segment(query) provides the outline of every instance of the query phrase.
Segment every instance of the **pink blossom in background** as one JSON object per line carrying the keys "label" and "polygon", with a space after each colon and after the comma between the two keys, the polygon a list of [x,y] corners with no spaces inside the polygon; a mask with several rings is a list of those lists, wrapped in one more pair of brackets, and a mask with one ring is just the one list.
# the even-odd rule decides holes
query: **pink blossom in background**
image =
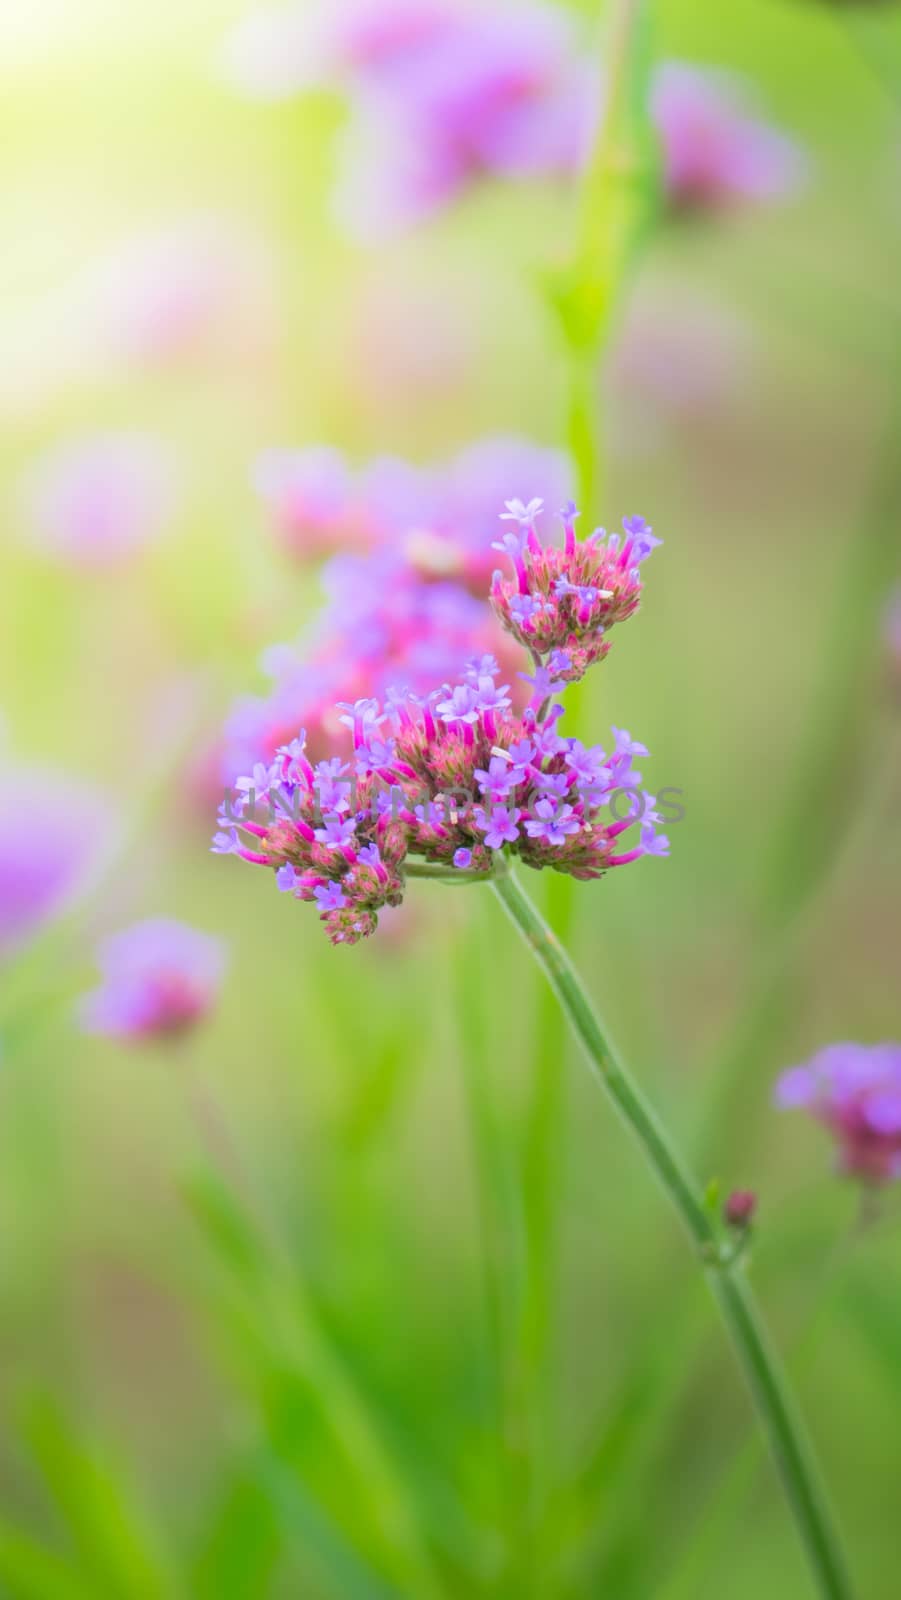
{"label": "pink blossom in background", "polygon": [[901,585],[893,590],[886,607],[884,622],[884,637],[890,660],[895,671],[901,675]]}
{"label": "pink blossom in background", "polygon": [[901,1177],[901,1044],[887,1043],[870,1046],[853,1043],[837,1043],[822,1050],[805,1065],[795,1067],[783,1074],[776,1085],[775,1100],[780,1109],[803,1109],[829,1129],[837,1143],[840,1170],[874,1184]]}
{"label": "pink blossom in background", "polygon": [[111,808],[100,792],[87,783],[57,769],[0,762],[0,958],[24,942],[49,921],[63,912],[85,887],[102,854],[114,823]]}
{"label": "pink blossom in background", "polygon": [[[423,219],[451,203],[479,178],[526,179],[573,178],[590,151],[601,93],[587,47],[581,48],[563,10],[537,1],[526,5],[478,5],[467,0],[334,0],[330,7],[288,7],[246,18],[229,39],[226,55],[230,75],[247,92],[277,97],[329,83],[347,95],[351,114],[341,142],[336,200],[339,219],[354,235],[371,238]],[[806,168],[797,146],[754,112],[748,87],[734,75],[672,62],[659,69],[654,89],[654,113],[661,137],[666,188],[673,206],[715,208],[742,201],[772,199],[794,191]]]}
{"label": "pink blossom in background", "polygon": [[326,603],[314,626],[296,643],[273,647],[264,654],[262,665],[272,684],[266,695],[239,699],[225,727],[222,773],[226,782],[258,761],[269,761],[277,747],[304,726],[312,751],[323,752],[345,737],[334,709],[338,701],[404,684],[416,692],[454,675],[468,658],[492,650],[510,660],[510,652],[484,601],[476,601],[459,583],[423,580],[400,551],[385,548],[368,556],[338,556],[325,570]]}
{"label": "pink blossom in background", "polygon": [[252,475],[254,486],[270,513],[274,532],[285,548],[303,560],[319,558],[336,547],[356,545],[360,539],[360,531],[356,526],[351,472],[341,452],[333,448],[312,446],[302,449],[268,449],[256,459]]}
{"label": "pink blossom in background", "polygon": [[583,110],[572,90],[573,49],[568,19],[560,10],[541,4],[495,7],[449,0],[338,0],[328,8],[288,7],[247,17],[228,38],[225,56],[228,73],[243,91],[275,98],[330,81],[349,97],[351,117],[343,139],[336,202],[340,218],[354,234],[372,237],[427,216],[455,199],[472,180],[486,174],[515,178],[566,174],[577,165]]}
{"label": "pink blossom in background", "polygon": [[124,1041],[139,1042],[155,1036],[174,1036],[192,1028],[208,1013],[217,1000],[226,964],[225,949],[223,942],[176,920],[159,918],[140,922],[107,939],[100,947],[98,960],[102,975],[101,987],[83,997],[79,1010],[82,1027],[89,1032],[106,1034]]}
{"label": "pink blossom in background", "polygon": [[540,499],[555,511],[561,508],[567,498],[572,471],[565,453],[517,435],[497,435],[484,438],[463,449],[449,463],[443,475],[440,513],[436,520],[435,531],[457,563],[452,570],[475,595],[486,596],[492,573],[499,563],[494,543],[498,530],[498,506],[502,506],[510,482],[522,488],[525,500]]}
{"label": "pink blossom in background", "polygon": [[33,544],[47,555],[62,562],[87,568],[114,565],[157,539],[173,514],[175,503],[175,476],[171,454],[158,438],[136,433],[98,434],[57,446],[34,463],[22,487],[22,515]]}
{"label": "pink blossom in background", "polygon": [[514,18],[507,12],[458,6],[452,26],[434,32],[429,43],[386,60],[385,53],[361,72],[352,98],[352,116],[343,140],[336,203],[339,219],[352,234],[375,238],[425,218],[457,199],[472,184],[485,176],[513,180],[565,177],[577,167],[583,111],[573,87],[570,30],[562,12],[538,5],[517,8]]}
{"label": "pink blossom in background", "polygon": [[552,507],[563,503],[568,477],[566,455],[515,435],[499,435],[480,440],[444,463],[422,468],[396,457],[379,457],[354,472],[339,450],[318,446],[292,450],[269,450],[258,457],[253,473],[255,485],[267,507],[276,537],[290,553],[304,561],[317,560],[331,549],[373,549],[386,546],[401,554],[422,579],[454,580],[484,597],[497,559],[491,547],[496,533],[497,509],[504,486],[512,481],[525,485],[530,497],[544,498]]}
{"label": "pink blossom in background", "polygon": [[797,145],[753,112],[749,86],[738,76],[680,63],[667,63],[657,72],[653,96],[654,117],[661,137],[666,193],[672,206],[713,210],[734,203],[780,199],[798,189],[807,165]]}
{"label": "pink blossom in background", "polygon": [[611,438],[617,454],[630,458],[646,456],[660,447],[662,437],[676,428],[727,415],[752,380],[755,355],[753,331],[730,306],[670,285],[648,292],[641,290],[631,297],[601,373],[607,399]]}
{"label": "pink blossom in background", "polygon": [[271,339],[275,298],[271,265],[263,241],[237,219],[202,214],[179,217],[119,240],[87,270],[82,288],[90,322],[96,327],[97,340],[114,359],[150,365],[178,360],[209,348],[246,350],[267,346]]}

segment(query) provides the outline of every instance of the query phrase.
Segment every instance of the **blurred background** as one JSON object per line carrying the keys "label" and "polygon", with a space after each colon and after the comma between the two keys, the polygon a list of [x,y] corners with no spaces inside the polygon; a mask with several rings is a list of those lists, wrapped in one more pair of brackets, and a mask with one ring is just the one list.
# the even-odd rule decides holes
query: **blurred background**
{"label": "blurred background", "polygon": [[[265,875],[208,853],[237,700],[271,693],[273,645],[326,634],[343,603],[310,543],[281,537],[257,470],[263,451],[332,446],[354,474],[385,455],[437,472],[483,438],[517,435],[535,451],[565,451],[566,361],[544,286],[571,240],[576,175],[491,173],[406,223],[361,237],[347,224],[348,88],[345,80],[276,83],[286,47],[260,53],[246,4],[37,0],[0,10],[3,206],[0,216],[0,834],[0,1413],[0,1593],[19,1599],[517,1596],[748,1600],[808,1593],[795,1537],[689,1251],[546,1001],[492,896],[422,884],[372,941],[332,950],[310,910],[274,893]],[[590,525],[640,511],[662,537],[641,611],[578,706],[585,737],[625,725],[649,745],[648,781],[684,791],[670,856],[576,889],[572,941],[581,971],[628,1058],[706,1180],[759,1193],[753,1274],[819,1445],[864,1597],[898,1592],[899,1206],[889,1187],[862,1208],[854,1184],[835,1175],[826,1132],[771,1108],[776,1075],[834,1038],[898,1038],[901,857],[901,623],[891,598],[901,570],[897,421],[901,411],[901,19],[894,8],[797,0],[660,0],[654,58],[741,73],[753,113],[791,143],[787,192],[734,205],[667,204],[648,241],[596,381],[605,470]],[[148,918],[176,919],[222,942],[222,991],[193,1028],[85,1031],[80,998],[97,986],[103,940]],[[549,3],[584,61],[595,51],[597,8]],[[533,7],[512,2],[498,13],[521,40]],[[404,553],[419,512],[383,535]]]}

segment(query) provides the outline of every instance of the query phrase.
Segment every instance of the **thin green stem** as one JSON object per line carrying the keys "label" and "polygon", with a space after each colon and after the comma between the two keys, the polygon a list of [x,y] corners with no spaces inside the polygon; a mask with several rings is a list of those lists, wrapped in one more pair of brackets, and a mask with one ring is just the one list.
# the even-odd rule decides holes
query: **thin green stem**
{"label": "thin green stem", "polygon": [[601,101],[596,140],[580,191],[574,249],[569,264],[553,286],[553,299],[561,319],[569,363],[567,439],[575,471],[580,505],[588,516],[597,504],[603,452],[599,435],[599,358],[612,330],[613,319],[654,209],[656,164],[648,93],[650,0],[611,0],[602,41],[603,73],[598,76]]}
{"label": "thin green stem", "polygon": [[851,1587],[813,1454],[780,1366],[770,1346],[751,1289],[738,1262],[729,1259],[716,1224],[697,1185],[639,1086],[633,1081],[602,1028],[571,961],[512,873],[499,873],[492,881],[496,894],[543,969],[593,1069],[633,1135],[691,1239],[735,1349],[781,1477],[820,1595],[826,1600],[850,1600]]}

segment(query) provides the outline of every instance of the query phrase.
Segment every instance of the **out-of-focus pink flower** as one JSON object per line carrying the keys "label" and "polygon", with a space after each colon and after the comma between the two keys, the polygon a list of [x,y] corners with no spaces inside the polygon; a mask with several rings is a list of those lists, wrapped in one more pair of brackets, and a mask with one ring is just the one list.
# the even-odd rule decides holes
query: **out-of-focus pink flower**
{"label": "out-of-focus pink flower", "polygon": [[790,1069],[778,1081],[775,1096],[777,1105],[784,1109],[803,1108],[828,1128],[837,1141],[841,1171],[875,1184],[901,1177],[901,1045],[888,1043],[870,1046],[853,1043],[838,1043],[823,1049],[807,1064]]}
{"label": "out-of-focus pink flower", "polygon": [[175,361],[211,346],[243,350],[268,343],[272,318],[271,270],[261,241],[231,218],[198,214],[178,218],[121,240],[88,269],[82,290],[89,318],[96,326],[98,339],[113,357],[142,365]]}
{"label": "out-of-focus pink flower", "polygon": [[435,28],[428,41],[391,59],[385,51],[357,71],[352,117],[344,137],[336,202],[339,219],[355,235],[375,238],[428,217],[460,196],[472,183],[484,177],[518,180],[565,176],[577,166],[583,110],[573,90],[570,33],[563,14],[541,5],[518,7],[514,16],[460,5],[451,27]]}
{"label": "out-of-focus pink flower", "polygon": [[736,203],[782,198],[797,189],[807,166],[797,145],[752,112],[747,85],[737,76],[670,62],[660,69],[654,86],[653,109],[662,144],[665,186],[671,206],[712,210]]}
{"label": "out-of-focus pink flower", "polygon": [[[516,435],[498,435],[485,438],[463,449],[449,464],[443,476],[440,510],[434,529],[448,551],[446,568],[478,596],[486,595],[493,571],[498,565],[497,551],[493,548],[497,533],[497,508],[504,503],[505,491],[511,482],[522,487],[526,500],[539,499],[558,510],[566,500],[571,471],[565,453]],[[408,554],[415,560],[415,551],[408,546]]]}
{"label": "out-of-focus pink flower", "polygon": [[23,513],[34,543],[49,556],[75,566],[100,567],[118,563],[157,538],[173,512],[175,479],[172,460],[166,447],[154,437],[133,433],[96,435],[66,444],[48,453],[33,466],[23,487]]}
{"label": "out-of-focus pink flower", "polygon": [[[537,1],[512,8],[475,5],[468,0],[335,0],[327,10],[292,7],[251,17],[233,35],[227,51],[231,74],[249,92],[280,96],[315,84],[332,83],[348,94],[352,111],[342,147],[336,202],[340,220],[356,235],[374,236],[424,218],[450,203],[483,175],[509,179],[571,177],[588,156],[600,98],[597,77],[560,10]],[[673,63],[660,70],[654,90],[654,112],[663,143],[666,184],[672,205],[706,207],[781,196],[796,188],[805,166],[797,147],[752,112],[744,83],[730,75]]]}
{"label": "out-of-focus pink flower", "polygon": [[139,1042],[151,1037],[181,1034],[198,1023],[209,1011],[217,999],[225,966],[225,950],[222,942],[174,919],[151,919],[136,924],[105,941],[99,950],[99,963],[103,976],[101,987],[82,998],[79,1020],[86,1031],[106,1034],[127,1041]]}
{"label": "out-of-focus pink flower", "polygon": [[111,808],[97,789],[65,772],[50,768],[13,764],[0,766],[0,957],[23,943],[49,921],[64,911],[86,884],[99,859],[113,823]]}
{"label": "out-of-focus pink flower", "polygon": [[253,470],[254,485],[270,511],[275,531],[281,543],[294,554],[305,560],[316,559],[338,547],[352,547],[360,541],[360,530],[355,524],[351,472],[342,454],[336,449],[315,446],[302,449],[269,449],[258,457]]}
{"label": "out-of-focus pink flower", "polygon": [[346,555],[335,559],[323,573],[328,600],[313,629],[296,644],[273,647],[263,656],[263,667],[272,679],[272,690],[264,697],[244,697],[236,704],[226,726],[223,771],[226,782],[258,761],[269,761],[277,747],[304,727],[314,756],[346,738],[335,710],[336,703],[402,685],[418,691],[453,676],[467,659],[491,650],[510,660],[509,646],[485,604],[472,598],[457,582],[424,581],[400,551],[386,548],[365,557]]}
{"label": "out-of-focus pink flower", "polygon": [[751,332],[731,307],[679,290],[667,289],[659,293],[633,295],[605,366],[604,376],[610,403],[611,430],[618,454],[645,454],[659,446],[660,434],[680,424],[720,414],[740,393],[754,359]]}
{"label": "out-of-focus pink flower", "polygon": [[884,637],[892,673],[901,682],[901,586],[897,586],[889,597],[885,612],[884,625]]}
{"label": "out-of-focus pink flower", "polygon": [[323,447],[263,452],[255,465],[254,480],[271,513],[275,531],[288,551],[307,562],[337,549],[359,550],[384,547],[403,555],[412,570],[425,580],[453,580],[484,597],[497,560],[491,548],[496,531],[497,506],[505,485],[514,480],[551,505],[563,503],[568,468],[563,453],[517,436],[499,435],[481,440],[445,463],[427,469],[393,457],[378,457],[355,474],[339,451]]}
{"label": "out-of-focus pink flower", "polygon": [[372,236],[426,216],[453,200],[472,180],[487,173],[512,179],[566,173],[577,164],[583,109],[573,91],[571,30],[560,11],[542,4],[518,5],[515,10],[492,9],[464,0],[336,0],[326,13],[293,7],[249,17],[232,35],[225,50],[230,76],[250,93],[279,97],[319,83],[333,81],[349,93],[352,116],[344,141],[337,197],[338,213],[353,233]]}

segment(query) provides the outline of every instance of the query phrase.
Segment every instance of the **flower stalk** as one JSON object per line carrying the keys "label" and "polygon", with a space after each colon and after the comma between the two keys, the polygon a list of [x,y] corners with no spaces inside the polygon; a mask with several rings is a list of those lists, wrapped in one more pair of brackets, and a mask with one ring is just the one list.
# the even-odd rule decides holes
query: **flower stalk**
{"label": "flower stalk", "polygon": [[569,362],[568,442],[576,470],[580,504],[589,509],[597,504],[602,452],[598,435],[597,365],[622,292],[655,209],[657,189],[657,165],[649,105],[651,0],[611,0],[603,41],[603,99],[595,142],[581,188],[575,245],[570,263],[552,287],[552,297],[561,321]]}
{"label": "flower stalk", "polygon": [[852,1592],[836,1530],[821,1483],[816,1460],[778,1359],[770,1346],[752,1290],[730,1241],[724,1238],[700,1190],[639,1086],[632,1080],[597,1017],[569,957],[511,871],[498,858],[491,880],[493,889],[544,972],[593,1069],[635,1139],[688,1234],[727,1329],[772,1452],[822,1600],[851,1600]]}

